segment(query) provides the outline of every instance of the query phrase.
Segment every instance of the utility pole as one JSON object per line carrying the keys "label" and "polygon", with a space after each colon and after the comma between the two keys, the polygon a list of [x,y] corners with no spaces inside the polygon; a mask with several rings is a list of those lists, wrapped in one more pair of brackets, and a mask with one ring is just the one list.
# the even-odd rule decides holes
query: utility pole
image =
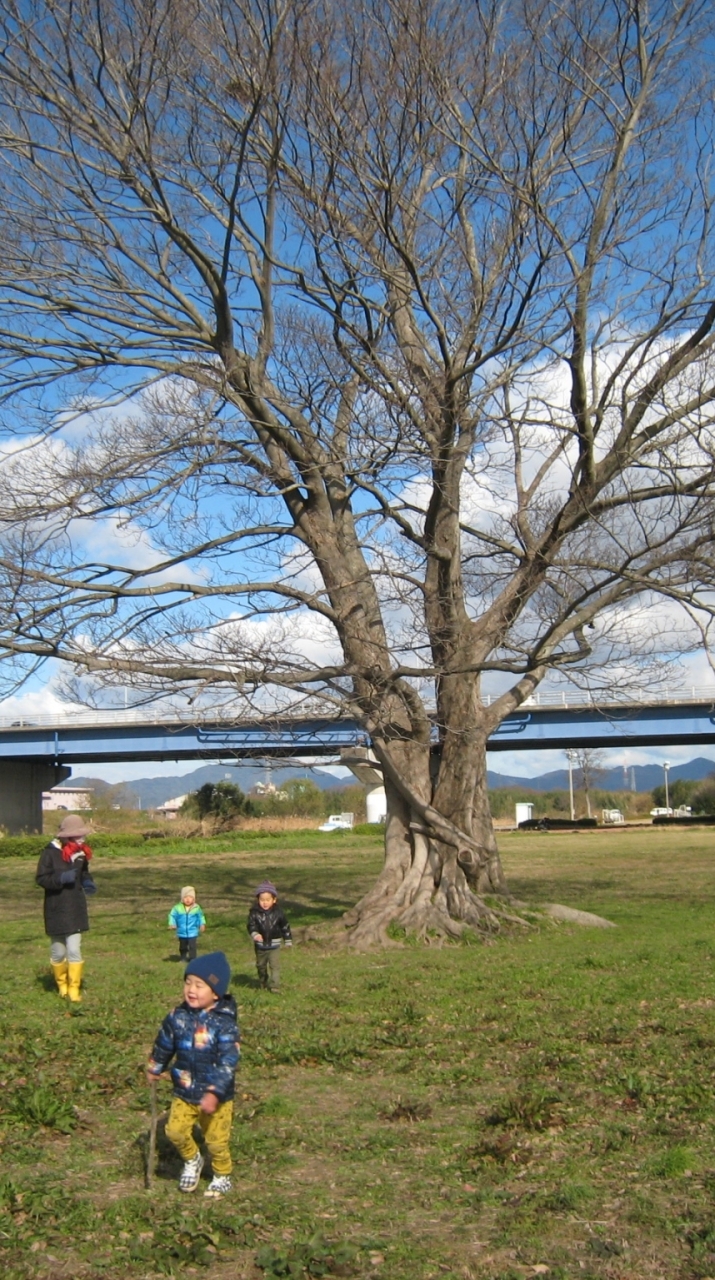
{"label": "utility pole", "polygon": [[571,822],[575,821],[574,793],[573,786],[573,767],[575,760],[575,751],[570,749],[565,752],[568,763],[569,783],[570,807]]}

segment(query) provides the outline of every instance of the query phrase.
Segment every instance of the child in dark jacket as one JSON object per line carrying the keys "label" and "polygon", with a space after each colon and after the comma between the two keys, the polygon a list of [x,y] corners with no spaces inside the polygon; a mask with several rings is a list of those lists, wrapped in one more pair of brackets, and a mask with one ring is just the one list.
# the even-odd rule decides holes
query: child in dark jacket
{"label": "child in dark jacket", "polygon": [[247,925],[248,931],[254,941],[256,964],[260,986],[278,993],[280,986],[279,961],[281,941],[287,946],[292,946],[292,937],[290,927],[284,913],[278,905],[276,885],[269,881],[263,881],[256,890],[256,900],[249,912]]}
{"label": "child in dark jacket", "polygon": [[218,1198],[230,1191],[232,1164],[229,1146],[236,1070],[240,1055],[236,1003],[226,992],[230,981],[230,968],[224,952],[213,952],[191,960],[185,970],[183,1002],[167,1015],[157,1035],[147,1070],[149,1082],[155,1080],[174,1058],[171,1070],[174,1092],[165,1134],[185,1161],[179,1181],[180,1191],[193,1192],[198,1188],[204,1161],[193,1135],[194,1123],[200,1125],[212,1163],[213,1179],[204,1194],[208,1198]]}

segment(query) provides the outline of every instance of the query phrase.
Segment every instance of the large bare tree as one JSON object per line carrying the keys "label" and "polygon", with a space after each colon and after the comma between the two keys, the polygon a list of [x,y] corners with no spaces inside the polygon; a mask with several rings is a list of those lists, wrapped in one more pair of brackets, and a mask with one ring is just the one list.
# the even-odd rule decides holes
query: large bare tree
{"label": "large bare tree", "polygon": [[[683,608],[683,637],[707,638],[712,577],[715,274],[711,228],[712,95],[706,89],[713,12],[706,0],[479,0],[304,0],[1,0],[2,240],[0,294],[6,450],[0,481],[3,616],[0,644],[14,673],[59,658],[96,688],[128,683],[148,697],[172,691],[230,706],[235,714],[337,707],[361,721],[389,791],[384,872],[348,920],[356,945],[382,938],[389,923],[452,934],[496,920],[480,894],[505,890],[486,797],[486,740],[548,675],[623,684],[631,661],[668,652],[672,610]],[[497,696],[481,697],[486,674]]]}

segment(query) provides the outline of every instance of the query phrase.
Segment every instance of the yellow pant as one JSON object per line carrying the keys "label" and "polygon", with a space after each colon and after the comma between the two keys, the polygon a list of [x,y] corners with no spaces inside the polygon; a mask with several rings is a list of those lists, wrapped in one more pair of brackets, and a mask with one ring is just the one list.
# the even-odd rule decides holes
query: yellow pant
{"label": "yellow pant", "polygon": [[205,1114],[198,1105],[191,1104],[178,1097],[173,1097],[165,1132],[167,1137],[171,1141],[185,1161],[193,1158],[199,1150],[193,1134],[194,1124],[199,1123],[211,1158],[213,1173],[221,1176],[231,1174],[232,1164],[229,1146],[233,1109],[233,1101],[222,1102],[213,1114]]}

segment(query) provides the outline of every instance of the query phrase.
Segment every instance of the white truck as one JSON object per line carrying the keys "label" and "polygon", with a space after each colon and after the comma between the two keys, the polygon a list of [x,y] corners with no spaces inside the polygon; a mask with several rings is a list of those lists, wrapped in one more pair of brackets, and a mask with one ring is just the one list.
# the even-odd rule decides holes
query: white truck
{"label": "white truck", "polygon": [[692,807],[685,805],[680,805],[675,809],[667,807],[655,807],[650,812],[650,817],[688,817],[692,816]]}
{"label": "white truck", "polygon": [[625,818],[623,813],[618,809],[602,809],[602,821],[604,825],[616,825],[625,823]]}
{"label": "white truck", "polygon": [[350,812],[330,815],[325,823],[317,829],[322,832],[329,832],[339,830],[352,830],[354,823],[354,814]]}

